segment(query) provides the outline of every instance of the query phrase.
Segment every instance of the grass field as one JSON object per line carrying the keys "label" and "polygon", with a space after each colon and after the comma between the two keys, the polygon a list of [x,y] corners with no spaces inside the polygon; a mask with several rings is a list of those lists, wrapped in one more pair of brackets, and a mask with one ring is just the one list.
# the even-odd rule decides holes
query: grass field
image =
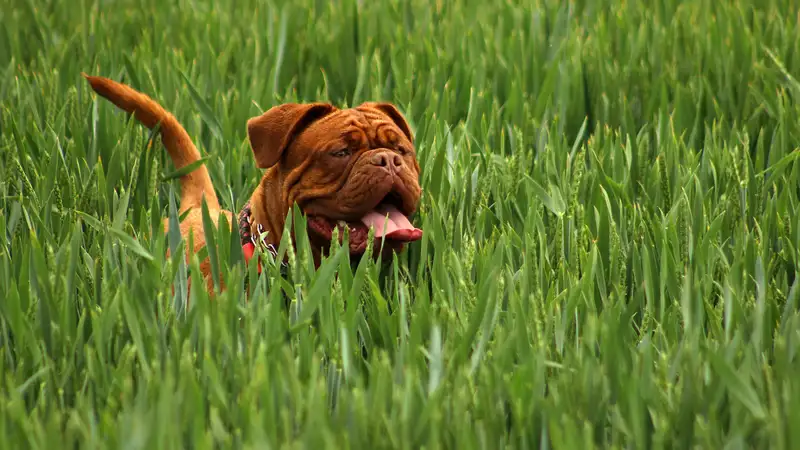
{"label": "grass field", "polygon": [[[800,253],[800,124],[800,29],[796,2],[775,0],[527,1],[233,1],[79,0],[6,0],[0,14],[0,448],[459,448],[630,448],[800,448],[800,323],[797,276]],[[305,245],[293,252],[285,280],[274,267],[245,290],[237,233],[215,233],[210,255],[232,288],[211,301],[195,278],[190,309],[173,297],[173,287],[185,286],[188,266],[163,254],[182,243],[159,230],[161,218],[175,219],[176,174],[162,146],[151,134],[89,91],[81,71],[122,80],[160,100],[184,124],[204,155],[224,207],[238,211],[259,179],[245,136],[245,120],[280,102],[326,100],[345,107],[368,99],[394,101],[407,116],[415,132],[425,194],[416,220],[426,237],[389,265],[353,264],[341,253],[314,271]]]}

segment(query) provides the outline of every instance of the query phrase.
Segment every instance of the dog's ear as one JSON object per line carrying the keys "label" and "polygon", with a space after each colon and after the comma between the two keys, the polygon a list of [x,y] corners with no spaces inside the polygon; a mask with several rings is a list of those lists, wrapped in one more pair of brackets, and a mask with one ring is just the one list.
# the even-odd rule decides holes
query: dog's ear
{"label": "dog's ear", "polygon": [[288,103],[273,107],[259,116],[249,119],[247,123],[247,134],[258,168],[270,168],[280,160],[281,156],[297,134],[317,120],[335,111],[335,107],[326,103],[310,103],[304,104]]}
{"label": "dog's ear", "polygon": [[390,118],[406,136],[410,142],[414,141],[413,135],[405,118],[402,114],[393,104],[384,102],[364,102],[360,107],[376,109]]}

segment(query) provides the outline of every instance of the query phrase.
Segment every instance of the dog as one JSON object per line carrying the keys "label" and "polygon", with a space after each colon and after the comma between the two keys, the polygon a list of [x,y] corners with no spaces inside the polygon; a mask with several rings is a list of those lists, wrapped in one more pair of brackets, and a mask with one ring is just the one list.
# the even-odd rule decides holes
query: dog
{"label": "dog", "polygon": [[[187,259],[206,246],[201,208],[204,197],[215,227],[222,213],[231,225],[238,224],[245,260],[249,263],[258,244],[273,249],[278,247],[289,211],[296,204],[306,217],[308,236],[316,268],[329,248],[336,228],[341,243],[346,229],[349,235],[349,252],[358,259],[367,249],[370,229],[374,230],[374,244],[376,258],[402,251],[408,243],[422,239],[422,230],[414,226],[408,218],[417,211],[422,191],[419,182],[420,172],[413,135],[405,118],[393,104],[385,102],[366,102],[352,108],[339,109],[328,102],[280,104],[246,121],[246,134],[257,168],[264,171],[256,188],[234,220],[233,212],[221,208],[207,169],[204,164],[181,177],[179,213],[186,216],[180,224],[180,234],[185,240],[193,233],[193,248],[187,249]],[[185,129],[174,116],[153,99],[127,85],[102,77],[82,74],[93,90],[151,130],[157,126],[162,142],[177,170],[199,160],[201,156]],[[205,258],[199,266],[210,294],[214,289],[209,258]],[[168,219],[163,220],[164,229],[168,230]],[[220,290],[225,289],[224,280],[220,280]]]}

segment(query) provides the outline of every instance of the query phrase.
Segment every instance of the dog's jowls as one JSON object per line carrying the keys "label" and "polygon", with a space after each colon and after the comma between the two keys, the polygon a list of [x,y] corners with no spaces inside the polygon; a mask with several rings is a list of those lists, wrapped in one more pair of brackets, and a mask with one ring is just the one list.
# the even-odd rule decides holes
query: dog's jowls
{"label": "dog's jowls", "polygon": [[[308,231],[316,264],[329,247],[334,228],[339,228],[340,239],[344,234],[344,227],[348,227],[350,252],[358,256],[366,250],[369,228],[375,228],[375,249],[382,245],[387,252],[402,251],[406,243],[420,239],[423,232],[412,225],[409,218],[416,210],[420,198],[419,169],[412,133],[402,114],[390,103],[368,102],[351,109],[339,109],[327,103],[289,103],[276,106],[247,122],[247,134],[257,167],[265,170],[257,187],[249,199],[251,233],[266,232],[265,243],[278,247],[286,217],[295,202],[307,217]],[[189,135],[174,116],[146,95],[113,80],[83,74],[95,91],[151,129],[160,123],[159,131],[164,145],[177,170],[201,158]],[[187,257],[205,246],[200,205],[204,195],[212,217],[216,221],[220,213],[225,214],[229,223],[236,226],[235,214],[221,208],[206,167],[202,165],[195,170],[181,177],[180,213],[189,211],[180,226],[181,235],[188,239],[189,232],[193,234],[194,248],[187,250]],[[207,259],[201,262],[201,271],[211,289],[210,265]]]}

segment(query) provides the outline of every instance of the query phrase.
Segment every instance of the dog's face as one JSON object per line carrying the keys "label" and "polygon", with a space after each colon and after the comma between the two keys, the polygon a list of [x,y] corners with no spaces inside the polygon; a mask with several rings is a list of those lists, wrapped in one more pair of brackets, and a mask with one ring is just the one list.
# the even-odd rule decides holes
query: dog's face
{"label": "dog's face", "polygon": [[420,199],[419,168],[411,131],[401,113],[391,104],[369,102],[354,108],[341,110],[324,103],[279,105],[248,121],[248,135],[258,167],[271,168],[279,173],[281,201],[284,215],[295,202],[307,217],[309,236],[313,245],[324,248],[330,245],[334,228],[339,228],[340,240],[347,226],[351,254],[361,254],[365,251],[370,227],[374,229],[376,240],[373,247],[376,251],[382,246],[386,252],[401,251],[406,243],[420,239],[423,232],[412,225],[409,218],[416,210]]}

